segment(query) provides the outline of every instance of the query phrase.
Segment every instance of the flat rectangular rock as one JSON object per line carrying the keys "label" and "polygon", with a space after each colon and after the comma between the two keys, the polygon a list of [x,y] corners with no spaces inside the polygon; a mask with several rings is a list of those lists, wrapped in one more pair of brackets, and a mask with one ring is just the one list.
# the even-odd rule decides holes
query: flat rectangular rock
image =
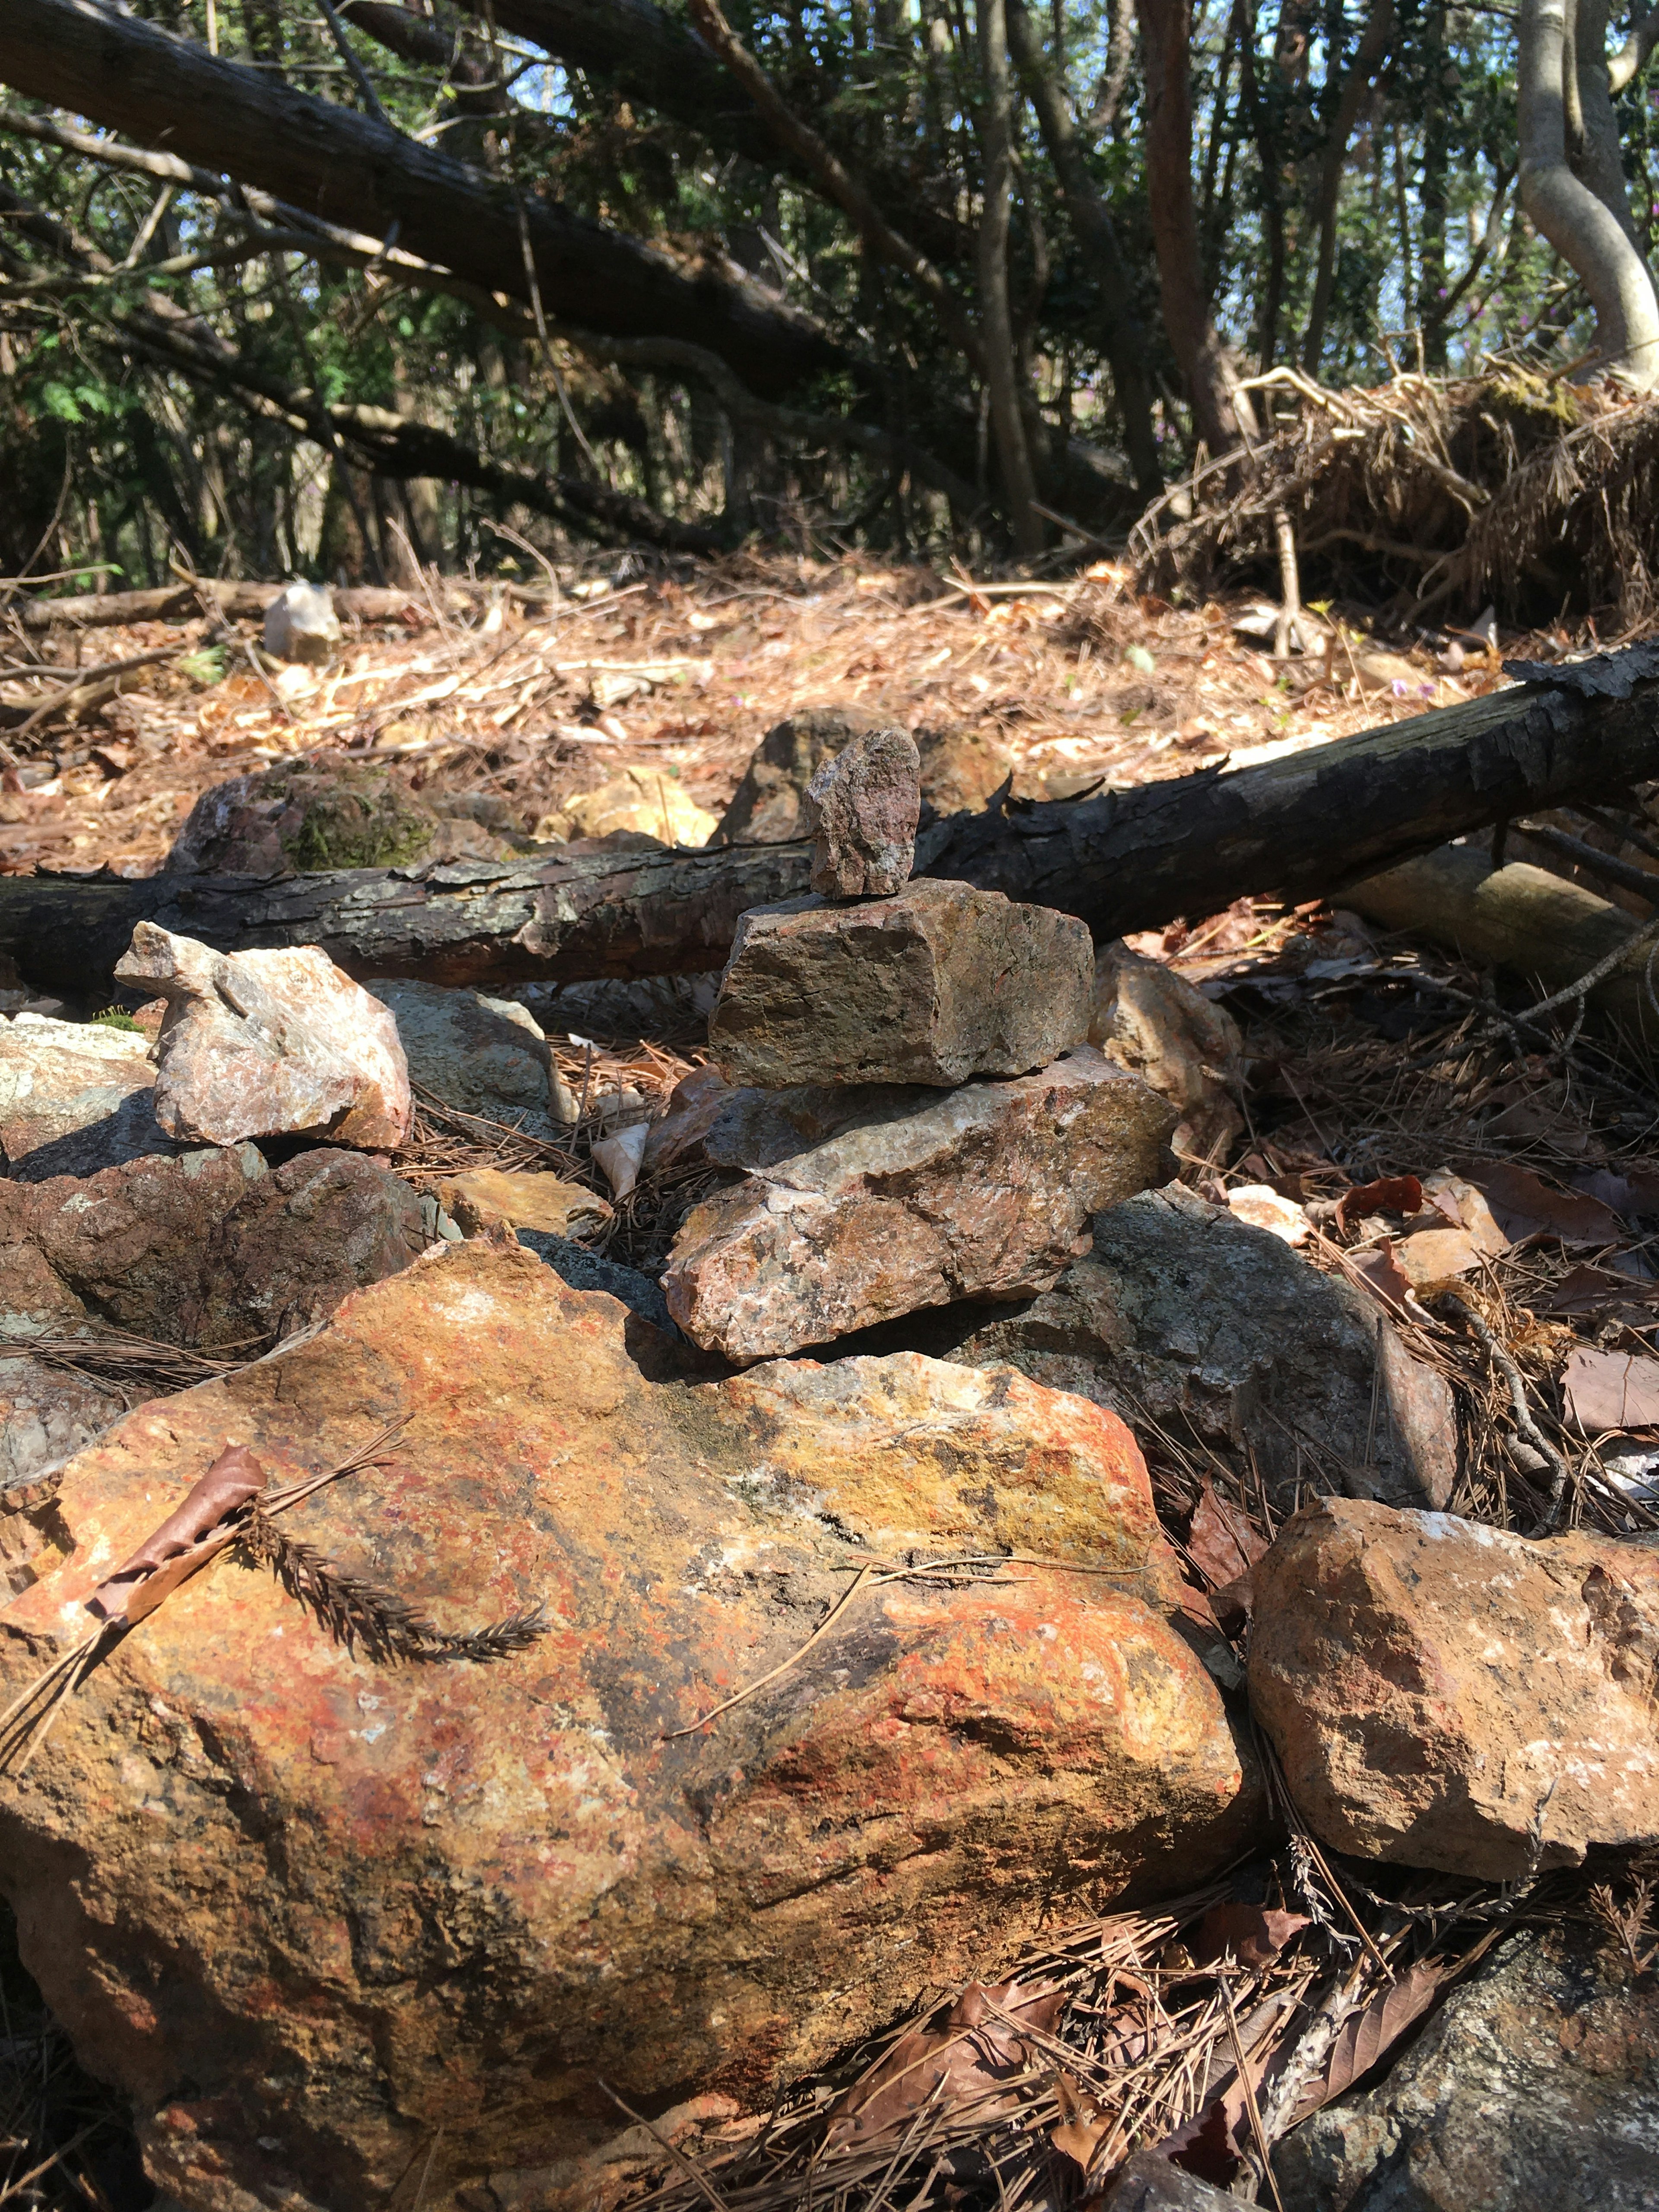
{"label": "flat rectangular rock", "polygon": [[708,1030],[713,1053],[730,1082],[763,1087],[897,1083],[951,1087],[976,1075],[1018,1075],[1042,1066],[1088,1035],[1094,964],[1090,932],[1077,918],[957,883],[921,878],[890,897],[839,906],[812,897],[750,910],[742,917]]}
{"label": "flat rectangular rock", "polygon": [[1047,1289],[1073,1258],[1088,1216],[1166,1178],[1173,1110],[1143,1083],[1085,1046],[1044,1069],[1012,1080],[969,1085],[944,1096],[915,1086],[738,1094],[706,1140],[709,1158],[744,1170],[742,1181],[696,1207],[681,1227],[663,1282],[672,1315],[695,1342],[744,1363],[829,1341],[869,1324],[967,1297],[1014,1297]]}

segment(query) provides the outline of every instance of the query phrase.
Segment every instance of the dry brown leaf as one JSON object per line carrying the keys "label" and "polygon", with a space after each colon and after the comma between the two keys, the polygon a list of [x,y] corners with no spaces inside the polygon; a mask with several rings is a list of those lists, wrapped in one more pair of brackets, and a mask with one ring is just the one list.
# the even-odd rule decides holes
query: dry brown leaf
{"label": "dry brown leaf", "polygon": [[1267,1965],[1302,1930],[1312,1923],[1308,1916],[1233,1900],[1212,1907],[1200,1921],[1188,1942],[1192,1956],[1200,1966],[1213,1962],[1230,1951],[1241,1966],[1255,1970]]}
{"label": "dry brown leaf", "polygon": [[1561,1376],[1568,1417],[1586,1434],[1659,1428],[1659,1360],[1640,1355],[1581,1346],[1570,1355]]}
{"label": "dry brown leaf", "polygon": [[1622,1222],[1608,1206],[1583,1191],[1564,1192],[1551,1186],[1534,1172],[1508,1162],[1481,1160],[1465,1164],[1462,1174],[1486,1195],[1504,1234],[1514,1240],[1540,1233],[1554,1234],[1571,1243],[1604,1244],[1617,1241],[1622,1233]]}
{"label": "dry brown leaf", "polygon": [[1423,1186],[1417,1176],[1407,1175],[1384,1178],[1352,1188],[1341,1197],[1337,1208],[1337,1223],[1345,1232],[1356,1221],[1375,1213],[1391,1212],[1410,1217],[1422,1210]]}
{"label": "dry brown leaf", "polygon": [[87,1600],[87,1609],[103,1620],[129,1616],[131,1601],[143,1585],[191,1548],[263,1489],[266,1480],[264,1467],[244,1445],[229,1445],[189,1491],[179,1506]]}
{"label": "dry brown leaf", "polygon": [[1194,1513],[1187,1544],[1188,1555],[1215,1589],[1223,1589],[1245,1573],[1267,1551],[1268,1543],[1243,1510],[1219,1498],[1207,1479],[1200,1479],[1199,1504]]}
{"label": "dry brown leaf", "polygon": [[1650,1322],[1652,1306],[1659,1303],[1659,1283],[1646,1283],[1584,1262],[1571,1267],[1536,1309],[1545,1314],[1588,1316],[1626,1314]]}
{"label": "dry brown leaf", "polygon": [[1035,2048],[1019,2032],[1022,2026],[1045,2035],[1053,2030],[1066,2002],[1067,1990],[1046,1984],[1023,1991],[1012,1982],[988,1987],[975,1982],[957,2000],[939,2026],[911,2032],[845,2094],[832,2114],[826,2140],[828,2148],[863,2142],[906,2126],[930,2100],[944,2108],[969,2100],[982,2121],[1014,2108],[1016,2098],[995,2099],[995,2088],[1026,2071],[1036,2057]]}
{"label": "dry brown leaf", "polygon": [[1480,1264],[1482,1250],[1471,1232],[1459,1226],[1422,1231],[1403,1238],[1394,1250],[1398,1268],[1414,1291],[1467,1273]]}
{"label": "dry brown leaf", "polygon": [[1352,1254],[1347,1262],[1357,1277],[1389,1311],[1397,1316],[1402,1314],[1413,1287],[1410,1279],[1401,1269],[1393,1241],[1385,1237],[1373,1249]]}
{"label": "dry brown leaf", "polygon": [[1446,1970],[1443,1962],[1421,1962],[1343,2023],[1321,2075],[1306,2087],[1288,2123],[1292,2127],[1346,2090],[1357,2080],[1370,2070],[1402,2034],[1427,2010],[1440,1986]]}

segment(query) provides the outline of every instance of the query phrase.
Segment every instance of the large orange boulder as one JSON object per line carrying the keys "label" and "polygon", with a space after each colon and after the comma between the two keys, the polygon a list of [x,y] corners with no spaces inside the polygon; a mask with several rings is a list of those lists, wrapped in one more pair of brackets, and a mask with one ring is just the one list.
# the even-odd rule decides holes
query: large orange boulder
{"label": "large orange boulder", "polygon": [[349,1298],[325,1330],[226,1380],[140,1409],[34,1491],[12,1494],[0,1541],[15,1595],[0,1618],[0,1703],[88,1624],[82,1601],[232,1441],[251,1446],[273,1482],[337,1464],[402,1417],[391,1464],[334,1483],[287,1516],[288,1534],[459,1632],[539,1604],[547,1632],[503,1662],[389,1666],[343,1649],[264,1571],[228,1558],[141,1622],[85,1683],[28,1772],[0,1780],[0,1881],[16,1907],[26,1959],[88,2063],[131,2092],[152,2175],[191,2212],[383,2203],[417,2168],[428,2212],[497,2177],[508,2201],[534,2201],[537,2168],[576,2159],[618,2125],[607,2088],[647,2112],[706,2094],[756,2103],[933,1988],[983,1968],[1042,1921],[1200,1881],[1239,1849],[1260,1809],[1214,1682],[1170,1622],[1177,1577],[1131,1437],[1104,1409],[1023,1381],[921,1359],[781,1364],[723,1382],[647,1381],[643,1327],[605,1295],[574,1293],[524,1250],[484,1240],[445,1249]]}

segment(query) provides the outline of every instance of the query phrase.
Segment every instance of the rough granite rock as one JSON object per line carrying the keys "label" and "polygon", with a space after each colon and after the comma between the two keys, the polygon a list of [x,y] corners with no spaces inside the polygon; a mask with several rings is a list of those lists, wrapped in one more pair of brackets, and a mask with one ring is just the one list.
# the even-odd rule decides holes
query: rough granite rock
{"label": "rough granite rock", "polygon": [[1243,1042],[1237,1024],[1225,1009],[1212,1003],[1188,980],[1158,961],[1137,955],[1119,940],[1102,946],[1097,954],[1089,1040],[1117,1062],[1139,1075],[1175,1106],[1181,1118],[1172,1141],[1177,1155],[1224,1165],[1244,1122],[1234,1096],[1243,1075]]}
{"label": "rough granite rock", "polygon": [[[780,842],[806,836],[803,811],[806,787],[822,765],[856,739],[887,725],[887,717],[853,703],[800,710],[771,728],[754,753],[711,844]],[[925,818],[981,809],[1014,771],[1011,756],[977,731],[953,726],[918,729],[914,735],[921,761],[921,790]]]}
{"label": "rough granite rock", "polygon": [[906,1340],[940,1358],[1011,1364],[1037,1379],[1135,1416],[1146,1413],[1172,1432],[1243,1447],[1288,1510],[1310,1468],[1336,1485],[1396,1504],[1445,1504],[1459,1470],[1456,1410],[1449,1388],[1436,1370],[1413,1358],[1373,1301],[1334,1276],[1321,1273],[1280,1240],[1175,1184],[1131,1198],[1095,1222],[1092,1245],[1035,1302],[998,1312],[969,1306],[911,1323]]}
{"label": "rough granite rock", "polygon": [[[28,1480],[88,1445],[126,1412],[130,1400],[115,1384],[30,1355],[26,1348],[5,1345],[0,1357],[0,1492]],[[0,1553],[0,1586],[3,1586],[3,1555]]]}
{"label": "rough granite rock", "polygon": [[1227,2212],[1227,2208],[1236,2208],[1240,2200],[1170,2162],[1152,2149],[1142,2149],[1122,2166],[1099,2202],[1103,2212]]}
{"label": "rough granite rock", "polygon": [[940,1093],[909,1086],[740,1093],[703,1141],[707,1158],[743,1170],[742,1180],[694,1208],[680,1228],[663,1281],[671,1313],[694,1341],[739,1362],[784,1354],[919,1309],[969,1297],[1006,1297],[1047,1286],[1073,1258],[1086,1217],[1164,1176],[1170,1111],[1140,1082],[1085,1047],[1032,1075]]}
{"label": "rough granite rock", "polygon": [[612,1218],[610,1204],[586,1186],[573,1183],[546,1171],[512,1172],[484,1168],[470,1170],[441,1183],[438,1194],[444,1207],[466,1234],[478,1234],[498,1224],[564,1237],[575,1226],[594,1231]]}
{"label": "rough granite rock", "polygon": [[741,917],[708,1030],[712,1053],[730,1082],[772,1089],[799,1085],[924,1084],[950,1088],[976,1074],[1018,1075],[1042,1066],[1087,1035],[1094,958],[1088,927],[1076,918],[950,881],[920,878],[893,896],[851,906],[830,905],[813,896],[750,910]]}
{"label": "rough granite rock", "polygon": [[1340,1497],[1303,1508],[1256,1566],[1249,1676],[1252,1710],[1276,1748],[1299,1814],[1321,1842],[1340,1851],[1499,1882],[1582,1861],[1589,1848],[1659,1843],[1659,1729],[1656,1729],[1654,1655],[1659,1649],[1659,1553],[1579,1532],[1533,1541],[1445,1514],[1400,1511]]}
{"label": "rough granite rock", "polygon": [[639,1270],[611,1261],[565,1236],[528,1228],[516,1231],[517,1242],[546,1264],[571,1288],[581,1291],[604,1291],[652,1325],[678,1338],[659,1282]]}
{"label": "rough granite rock", "polygon": [[905,730],[885,726],[860,737],[818,769],[808,786],[802,812],[803,827],[815,842],[811,882],[814,892],[832,898],[887,896],[899,890],[910,878],[921,804],[920,758],[915,742]]}
{"label": "rough granite rock", "polygon": [[307,665],[326,665],[341,648],[342,630],[329,588],[297,579],[288,585],[265,611],[262,633],[264,649],[276,657]]}
{"label": "rough granite rock", "polygon": [[72,1024],[25,1012],[0,1024],[0,1171],[15,1178],[38,1181],[62,1175],[85,1175],[146,1154],[168,1154],[177,1149],[156,1122],[155,1109],[155,1069],[143,1036],[94,1024]]}
{"label": "rough granite rock", "polygon": [[446,844],[436,810],[410,792],[385,764],[349,761],[324,754],[281,764],[211,787],[199,796],[174,839],[165,866],[169,873],[243,874],[267,878],[297,872],[359,866],[401,866],[419,860],[461,857]]}
{"label": "rough granite rock", "polygon": [[392,1012],[412,1084],[459,1111],[508,1125],[544,1140],[554,1139],[577,1119],[578,1103],[558,1077],[544,1032],[528,1009],[515,1001],[492,998],[477,991],[405,980],[371,980],[364,988]]}
{"label": "rough granite rock", "polygon": [[220,954],[204,945],[142,921],[113,973],[123,982],[149,986],[170,1003],[156,1045],[155,1117],[168,1136],[223,1146],[278,1133],[313,1133],[368,1150],[395,1150],[407,1133],[411,1106],[408,1073],[395,1022],[386,1010],[315,947]]}
{"label": "rough granite rock", "polygon": [[[186,1585],[89,1676],[27,1777],[0,1780],[0,1881],[15,1905],[24,1959],[87,2064],[130,2093],[153,2180],[194,2212],[384,2203],[421,2160],[425,2206],[447,2212],[490,2177],[578,2157],[617,2133],[611,2094],[656,2113],[701,2092],[763,2108],[779,2087],[1063,1915],[1190,1887],[1231,1859],[1263,1815],[1214,1685],[1162,1609],[1170,1570],[1131,1442],[1096,1407],[914,1360],[882,1363],[867,1414],[834,1370],[689,1385],[642,1381],[616,1302],[570,1291],[526,1252],[480,1241],[450,1247],[347,1301],[327,1329],[256,1367],[136,1412],[0,1522],[14,1577],[33,1576],[0,1617],[0,1698],[9,1698],[85,1618],[79,1603],[233,1438],[252,1447],[272,1481],[335,1465],[407,1413],[388,1465],[323,1490],[283,1522],[289,1534],[460,1632],[539,1604],[550,1632],[502,1663],[386,1667],[343,1649],[265,1573],[228,1562]],[[809,1652],[799,1650],[878,1534],[927,1559],[1016,1545],[1057,1561],[976,1586],[868,1580]],[[704,1727],[703,1716],[775,1668],[783,1672]]]}
{"label": "rough granite rock", "polygon": [[325,1148],[303,1153],[272,1173],[252,1145],[134,1161],[83,1180],[63,1178],[42,1184],[0,1183],[0,1334],[11,1337],[86,1334],[101,1323],[160,1342],[199,1347],[258,1344],[322,1318],[349,1291],[404,1267],[426,1244],[420,1197],[398,1177],[362,1157]]}
{"label": "rough granite rock", "polygon": [[882,717],[854,704],[803,708],[771,727],[757,748],[710,842],[714,844],[783,842],[807,835],[802,817],[806,786],[820,767],[858,738],[884,726]]}
{"label": "rough granite rock", "polygon": [[1513,1939],[1456,1990],[1375,2089],[1328,2105],[1274,2148],[1273,2161],[1285,2212],[1652,2212],[1659,2203],[1659,2005],[1651,1973],[1636,1976],[1615,1954],[1569,1926]]}

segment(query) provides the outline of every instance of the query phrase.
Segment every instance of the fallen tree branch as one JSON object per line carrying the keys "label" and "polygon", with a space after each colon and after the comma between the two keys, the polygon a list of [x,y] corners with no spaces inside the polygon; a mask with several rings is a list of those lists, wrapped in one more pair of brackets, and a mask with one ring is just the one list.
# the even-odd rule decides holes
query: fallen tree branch
{"label": "fallen tree branch", "polygon": [[641,241],[574,216],[553,199],[526,197],[522,228],[509,191],[440,151],[94,0],[8,0],[0,15],[0,79],[17,90],[159,146],[194,169],[233,176],[331,222],[398,234],[412,251],[517,301],[530,300],[526,253],[549,311],[615,336],[678,334],[720,355],[758,392],[775,397],[854,365],[817,325],[729,264],[691,271]]}
{"label": "fallen tree branch", "polygon": [[[1324,894],[1492,822],[1592,794],[1601,799],[1659,772],[1659,679],[1643,678],[1626,699],[1531,684],[1250,769],[1201,774],[1085,799],[952,816],[923,834],[917,872],[954,878],[1080,915],[1100,939],[1222,908],[1240,896],[1274,892],[1295,899]],[[355,975],[417,975],[452,983],[698,972],[723,963],[740,913],[807,890],[810,848],[799,843],[619,853],[577,846],[547,860],[343,872],[278,879],[40,876],[0,878],[0,943],[36,987],[76,996],[101,992],[139,919],[225,949],[317,944]]]}

